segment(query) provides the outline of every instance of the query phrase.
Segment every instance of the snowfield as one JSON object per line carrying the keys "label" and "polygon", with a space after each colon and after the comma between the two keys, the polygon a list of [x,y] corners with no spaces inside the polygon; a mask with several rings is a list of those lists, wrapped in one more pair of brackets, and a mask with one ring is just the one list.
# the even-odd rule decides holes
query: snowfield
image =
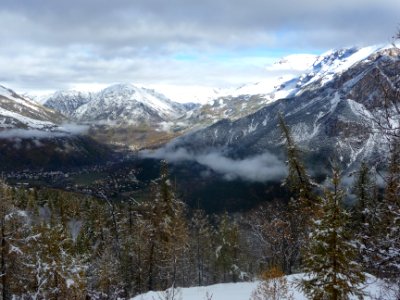
{"label": "snowfield", "polygon": [[[253,282],[229,283],[206,286],[186,288],[176,288],[174,297],[168,297],[166,292],[156,292],[152,291],[137,296],[130,299],[133,300],[197,300],[249,300],[253,291],[257,288],[258,280]],[[393,300],[399,299],[396,296],[396,291],[394,287],[368,274],[364,289],[367,296],[363,299],[370,300],[376,299]],[[302,278],[302,275],[291,275],[286,277],[290,288],[289,288],[294,300],[307,300],[306,296],[294,286],[294,282],[298,279]],[[350,299],[357,299],[356,297],[350,297]]]}

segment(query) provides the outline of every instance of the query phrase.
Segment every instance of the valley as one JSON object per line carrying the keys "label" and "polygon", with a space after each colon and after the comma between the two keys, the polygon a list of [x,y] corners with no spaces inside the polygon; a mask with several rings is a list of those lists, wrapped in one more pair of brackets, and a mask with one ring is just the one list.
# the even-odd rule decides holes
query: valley
{"label": "valley", "polygon": [[[96,92],[60,91],[46,98],[26,98],[0,85],[0,162],[3,229],[24,239],[7,240],[11,251],[2,252],[7,261],[6,268],[20,268],[6,279],[17,283],[19,274],[28,272],[36,276],[24,280],[33,287],[2,284],[16,295],[38,292],[43,295],[62,295],[66,299],[128,299],[133,297],[171,299],[170,294],[180,294],[188,300],[214,296],[194,286],[206,285],[217,297],[219,285],[233,287],[233,281],[252,300],[270,294],[270,284],[278,284],[284,299],[292,295],[301,300],[315,292],[312,281],[319,277],[328,287],[332,282],[326,279],[331,272],[349,275],[339,283],[364,299],[382,296],[397,300],[399,293],[398,272],[399,246],[398,201],[400,165],[399,126],[400,50],[389,45],[333,50],[318,56],[292,56],[276,63],[297,65],[299,59],[303,60],[300,74],[284,76],[231,90],[204,104],[174,102],[155,90],[128,84],[115,84]],[[299,276],[299,285],[289,287],[288,282]],[[326,268],[332,261],[340,261],[339,267]],[[40,279],[45,288],[37,287],[34,282]],[[53,273],[63,278],[52,282]]]}
{"label": "valley", "polygon": [[381,135],[376,118],[384,117],[378,100],[391,95],[390,84],[399,85],[395,70],[399,64],[399,50],[389,45],[333,50],[318,56],[289,56],[274,64],[273,69],[296,67],[300,75],[287,75],[221,92],[217,98],[204,105],[174,102],[154,90],[127,84],[115,84],[98,92],[60,91],[48,96],[25,98],[2,86],[1,103],[4,119],[0,136],[4,135],[0,147],[1,170],[8,182],[30,187],[48,186],[111,199],[141,197],[146,193],[150,182],[158,176],[159,160],[168,160],[179,193],[192,208],[198,206],[210,212],[227,210],[234,211],[250,209],[266,199],[285,198],[285,191],[279,186],[285,175],[285,153],[283,140],[278,124],[278,114],[282,115],[293,132],[293,136],[311,173],[317,182],[324,182],[333,160],[340,165],[346,177],[351,175],[364,160],[379,170],[382,151],[389,148],[387,142]]}

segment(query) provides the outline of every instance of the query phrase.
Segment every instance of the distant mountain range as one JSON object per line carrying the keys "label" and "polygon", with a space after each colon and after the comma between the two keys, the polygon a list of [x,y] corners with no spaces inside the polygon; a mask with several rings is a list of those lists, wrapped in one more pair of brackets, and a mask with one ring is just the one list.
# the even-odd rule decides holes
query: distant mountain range
{"label": "distant mountain range", "polygon": [[241,159],[261,154],[267,151],[282,159],[282,139],[277,124],[277,114],[281,112],[292,129],[295,139],[310,157],[325,159],[329,157],[340,161],[349,169],[362,159],[374,160],[385,143],[374,124],[371,114],[380,110],[384,92],[382,86],[397,90],[400,85],[397,75],[399,68],[399,50],[390,46],[375,46],[363,48],[352,48],[329,51],[319,56],[309,55],[292,55],[282,59],[270,67],[272,72],[287,70],[287,74],[271,77],[264,81],[229,90],[219,90],[217,98],[204,105],[190,103],[184,104],[172,101],[159,92],[129,84],[116,84],[96,93],[87,93],[76,91],[60,91],[40,100],[43,106],[23,97],[0,85],[0,136],[12,136],[16,129],[50,133],[56,132],[68,134],[68,129],[61,124],[68,122],[82,123],[90,126],[90,134],[101,142],[126,145],[139,149],[147,147],[158,147],[175,138],[173,142],[158,152],[160,156],[182,149],[193,155],[215,152],[222,153],[232,159]]}
{"label": "distant mountain range", "polygon": [[47,100],[43,101],[43,105],[57,111],[74,120],[80,122],[109,125],[137,125],[146,124],[155,126],[160,123],[174,120],[181,116],[187,111],[193,108],[195,105],[177,103],[172,101],[163,95],[153,90],[139,87],[129,84],[116,84],[104,89],[97,93],[86,93],[75,91],[60,91],[50,96]]}

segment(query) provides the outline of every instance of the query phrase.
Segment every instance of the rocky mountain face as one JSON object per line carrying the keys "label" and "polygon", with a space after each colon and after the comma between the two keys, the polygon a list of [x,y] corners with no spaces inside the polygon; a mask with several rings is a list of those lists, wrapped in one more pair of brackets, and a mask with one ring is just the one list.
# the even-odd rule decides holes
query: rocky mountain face
{"label": "rocky mountain face", "polygon": [[177,103],[170,100],[163,95],[153,90],[134,86],[131,84],[115,84],[97,93],[86,93],[66,91],[62,92],[57,92],[44,102],[44,105],[60,112],[76,121],[88,123],[107,125],[157,125],[162,122],[168,122],[176,119],[182,115],[188,110],[192,109],[194,105],[183,104]]}
{"label": "rocky mountain face", "polygon": [[[238,160],[268,152],[275,154],[277,159],[284,160],[283,141],[278,124],[278,113],[282,114],[290,128],[296,141],[313,164],[319,164],[321,172],[330,164],[329,160],[340,162],[349,171],[361,160],[377,161],[386,147],[386,141],[373,119],[384,109],[384,99],[389,94],[396,94],[400,86],[399,72],[400,68],[400,50],[388,47],[378,48],[371,47],[360,49],[356,48],[331,52],[319,57],[313,65],[311,71],[289,81],[285,86],[291,90],[285,98],[272,101],[257,111],[241,118],[222,120],[204,129],[180,137],[158,152],[160,156],[173,157],[174,153],[182,153],[182,149],[192,157],[206,153],[221,153],[226,156]],[[244,104],[256,96],[242,96],[235,101]]]}
{"label": "rocky mountain face", "polygon": [[238,88],[221,92],[221,96],[217,98],[205,105],[188,113],[181,121],[189,127],[194,127],[199,128],[208,126],[222,119],[236,120],[255,112],[265,106],[279,99],[294,97],[312,83],[318,81],[320,85],[329,81],[338,74],[340,74],[355,63],[365,58],[380,48],[376,47],[342,49],[329,51],[319,56],[311,55],[292,55],[278,61],[267,69],[271,72],[282,72],[285,74],[269,78],[263,81],[252,84],[245,85]]}
{"label": "rocky mountain face", "polygon": [[74,118],[74,114],[77,109],[83,105],[91,101],[93,96],[91,93],[87,93],[76,91],[59,91],[48,97],[44,102],[43,105],[55,111],[59,112],[65,116],[69,118]]}

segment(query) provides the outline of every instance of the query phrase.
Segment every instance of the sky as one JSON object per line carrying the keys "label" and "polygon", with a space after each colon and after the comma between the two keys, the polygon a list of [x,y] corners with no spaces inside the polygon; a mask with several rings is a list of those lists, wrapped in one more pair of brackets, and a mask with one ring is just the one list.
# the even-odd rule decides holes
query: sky
{"label": "sky", "polygon": [[391,38],[400,27],[400,1],[396,0],[232,0],[42,0],[1,0],[0,12],[0,83],[21,93],[42,94],[57,90],[72,89],[94,91],[114,83],[127,82],[158,89],[171,97],[186,101],[195,94],[205,93],[215,88],[225,88],[258,81],[269,76],[268,66],[283,56],[296,53],[319,54],[329,49],[351,46],[362,46],[391,42]]}

